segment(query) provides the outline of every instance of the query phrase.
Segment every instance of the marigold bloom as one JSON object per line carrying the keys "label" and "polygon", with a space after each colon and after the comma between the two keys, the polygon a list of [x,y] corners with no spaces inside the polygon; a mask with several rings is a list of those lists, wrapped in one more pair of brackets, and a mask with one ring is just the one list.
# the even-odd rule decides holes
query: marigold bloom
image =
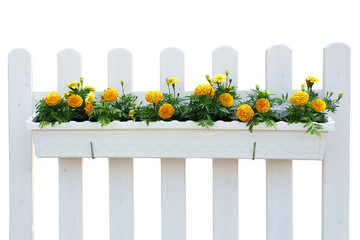
{"label": "marigold bloom", "polygon": [[133,109],[132,108],[129,112],[128,116],[131,117],[133,117],[135,113],[135,110]]}
{"label": "marigold bloom", "polygon": [[69,88],[74,90],[75,89],[79,87],[80,83],[79,83],[75,81],[71,82],[66,86]]}
{"label": "marigold bloom", "polygon": [[84,90],[91,92],[95,92],[95,88],[91,86],[86,86],[85,85]]}
{"label": "marigold bloom", "polygon": [[156,103],[160,102],[163,96],[163,94],[159,91],[147,91],[147,93],[145,97],[146,101],[150,103]]}
{"label": "marigold bloom", "polygon": [[207,84],[201,84],[197,86],[194,92],[195,95],[201,97],[203,95],[210,95],[212,99],[213,95],[214,96],[215,92],[214,88],[211,85]]}
{"label": "marigold bloom", "polygon": [[118,97],[119,96],[117,90],[110,88],[109,88],[104,92],[103,99],[103,100],[107,102],[111,102],[115,101]]}
{"label": "marigold bloom", "polygon": [[326,105],[325,101],[324,101],[321,99],[317,99],[313,101],[312,101],[311,105],[314,111],[315,110],[316,112],[320,112],[318,113],[325,111],[327,106]]}
{"label": "marigold bloom", "polygon": [[171,104],[166,104],[168,103],[164,104],[160,107],[158,112],[159,116],[163,119],[168,119],[172,117],[174,113],[175,109],[174,108]]}
{"label": "marigold bloom", "polygon": [[301,91],[296,91],[290,98],[290,100],[291,104],[304,105],[308,103],[309,99],[309,94],[307,92]]}
{"label": "marigold bloom", "polygon": [[92,104],[95,100],[95,94],[93,92],[89,92],[87,95],[86,99],[85,97],[85,102],[88,104]]}
{"label": "marigold bloom", "polygon": [[318,78],[316,78],[312,76],[307,76],[306,78],[306,82],[309,83],[318,83],[319,82]]}
{"label": "marigold bloom", "polygon": [[174,77],[170,77],[167,82],[167,83],[171,85],[177,83],[181,82],[180,81],[180,80]]}
{"label": "marigold bloom", "polygon": [[64,93],[64,98],[68,99],[67,98],[71,95],[74,94],[70,91],[68,91]]}
{"label": "marigold bloom", "polygon": [[233,97],[228,93],[224,93],[219,96],[219,100],[222,106],[227,107],[231,107],[233,103]]}
{"label": "marigold bloom", "polygon": [[86,114],[88,115],[92,112],[93,108],[93,105],[91,103],[87,103],[84,109]]}
{"label": "marigold bloom", "polygon": [[243,122],[249,122],[254,116],[254,112],[250,105],[246,104],[243,104],[237,108],[237,113],[236,113],[238,118]]}
{"label": "marigold bloom", "polygon": [[212,83],[217,84],[222,82],[225,81],[226,77],[226,75],[222,74],[219,74],[215,75],[211,81]]}
{"label": "marigold bloom", "polygon": [[256,110],[261,113],[265,113],[268,112],[268,111],[270,107],[270,103],[268,99],[264,98],[261,98],[257,100],[255,106]]}
{"label": "marigold bloom", "polygon": [[83,102],[83,100],[81,96],[75,94],[73,95],[72,95],[67,98],[67,102],[70,107],[76,108],[81,106]]}
{"label": "marigold bloom", "polygon": [[55,92],[50,92],[50,93],[46,95],[45,100],[46,104],[49,106],[54,106],[58,104],[61,99],[61,98],[60,94],[59,94]]}

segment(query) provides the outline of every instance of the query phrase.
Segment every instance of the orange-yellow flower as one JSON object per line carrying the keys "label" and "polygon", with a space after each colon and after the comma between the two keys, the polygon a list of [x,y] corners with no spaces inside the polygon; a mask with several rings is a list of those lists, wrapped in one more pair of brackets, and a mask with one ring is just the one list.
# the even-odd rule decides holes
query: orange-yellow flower
{"label": "orange-yellow flower", "polygon": [[197,86],[194,92],[195,95],[201,97],[199,96],[206,95],[210,95],[212,99],[213,95],[214,96],[215,92],[214,88],[211,85],[207,84],[201,84]]}
{"label": "orange-yellow flower", "polygon": [[250,105],[246,104],[243,104],[237,108],[237,117],[243,122],[249,122],[254,116],[254,112]]}
{"label": "orange-yellow flower", "polygon": [[147,93],[145,97],[146,101],[150,103],[156,103],[160,102],[163,96],[163,94],[159,91],[147,91]]}
{"label": "orange-yellow flower", "polygon": [[257,100],[255,106],[256,110],[261,113],[265,113],[268,112],[268,111],[270,107],[270,103],[268,99],[264,98],[261,98]]}
{"label": "orange-yellow flower", "polygon": [[159,116],[163,119],[168,119],[172,117],[174,113],[175,109],[174,108],[171,104],[166,104],[168,103],[164,104],[160,107],[158,112]]}
{"label": "orange-yellow flower", "polygon": [[308,103],[309,99],[309,94],[307,92],[301,91],[296,91],[290,98],[291,104],[304,105]]}
{"label": "orange-yellow flower", "polygon": [[67,98],[67,102],[70,107],[76,108],[81,106],[83,102],[83,100],[81,96],[75,94],[73,95],[72,95]]}
{"label": "orange-yellow flower", "polygon": [[61,98],[60,94],[59,94],[55,92],[50,92],[50,93],[46,95],[45,100],[46,104],[49,106],[54,106],[58,104],[61,99]]}
{"label": "orange-yellow flower", "polygon": [[115,101],[118,97],[119,96],[117,90],[110,88],[109,88],[104,92],[103,99],[103,100],[107,102],[111,102]]}
{"label": "orange-yellow flower", "polygon": [[219,100],[222,106],[227,107],[231,107],[233,103],[233,97],[228,93],[224,93],[219,96]]}
{"label": "orange-yellow flower", "polygon": [[325,101],[324,101],[321,99],[317,99],[313,101],[312,101],[311,105],[314,111],[315,110],[316,112],[320,112],[318,113],[325,111],[327,106],[326,105]]}
{"label": "orange-yellow flower", "polygon": [[131,117],[133,117],[135,114],[135,110],[133,109],[132,108],[129,112],[128,116]]}
{"label": "orange-yellow flower", "polygon": [[93,104],[89,103],[87,103],[84,109],[86,114],[88,115],[92,112],[93,108]]}

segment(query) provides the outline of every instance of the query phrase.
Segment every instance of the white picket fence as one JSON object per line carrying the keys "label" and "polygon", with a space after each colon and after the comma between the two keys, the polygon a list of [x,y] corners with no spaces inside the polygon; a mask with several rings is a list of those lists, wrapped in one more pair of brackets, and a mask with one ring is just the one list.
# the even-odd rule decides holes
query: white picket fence
{"label": "white picket fence", "polygon": [[[323,76],[324,86],[323,92],[333,91],[336,96],[340,91],[344,93],[340,108],[333,118],[336,122],[336,132],[330,132],[323,165],[322,184],[322,239],[349,239],[349,164],[350,108],[350,47],[337,42],[324,48],[324,72]],[[39,99],[45,96],[45,92],[32,92],[31,56],[28,52],[19,48],[9,53],[9,89],[10,161],[10,239],[33,239],[32,167],[33,159],[31,132],[25,128],[25,121],[34,112],[33,99]],[[272,160],[266,160],[266,201],[267,239],[293,239],[293,229],[292,160]],[[238,159],[213,159],[213,239],[238,239],[238,203]],[[186,239],[186,216],[185,159],[171,158],[161,160],[161,193],[162,239]],[[134,239],[133,158],[109,158],[110,239]],[[83,158],[59,158],[59,227],[60,239],[83,239],[83,211],[82,178]],[[279,45],[266,49],[266,89],[272,93],[292,92],[292,50],[285,46]],[[131,92],[132,72],[132,54],[123,49],[114,49],[108,53],[108,87],[120,89],[120,80],[126,81],[126,92]],[[184,53],[176,48],[167,48],[160,53],[160,71],[161,91],[166,92],[167,88],[164,79],[173,75],[182,80],[176,89],[182,94],[191,94],[184,91]],[[81,57],[79,53],[69,48],[58,53],[58,92],[62,95],[66,90],[67,82],[78,81],[81,75]],[[223,73],[227,68],[235,86],[242,83],[243,79],[238,79],[238,52],[230,47],[222,47],[213,51],[213,74]],[[145,92],[134,92],[143,100]],[[243,97],[246,92],[239,92]]]}

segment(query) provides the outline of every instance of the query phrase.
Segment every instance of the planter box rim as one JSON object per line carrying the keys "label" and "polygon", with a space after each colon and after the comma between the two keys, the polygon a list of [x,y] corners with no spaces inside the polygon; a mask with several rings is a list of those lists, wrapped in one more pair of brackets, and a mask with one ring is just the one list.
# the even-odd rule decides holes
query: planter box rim
{"label": "planter box rim", "polygon": [[[175,129],[208,130],[204,127],[198,126],[196,122],[188,120],[183,122],[175,120],[171,121],[164,121],[150,122],[148,126],[145,121],[140,122],[128,121],[113,121],[108,125],[101,127],[101,123],[88,121],[80,122],[71,121],[69,122],[60,124],[56,123],[53,127],[49,125],[40,129],[39,122],[33,122],[33,116],[26,120],[26,125],[29,130],[40,130],[44,131],[59,130],[111,130],[132,129],[136,130]],[[249,130],[245,123],[235,120],[233,121],[216,121],[214,126],[209,128],[209,130]],[[300,123],[296,124],[289,124],[283,121],[276,122],[277,131],[301,131],[305,131],[304,124]],[[335,131],[335,121],[329,118],[329,121],[325,123],[319,123],[324,127],[320,132],[329,131]],[[261,123],[254,127],[254,131],[260,130],[261,131],[276,131],[274,128],[267,127],[265,123]]]}

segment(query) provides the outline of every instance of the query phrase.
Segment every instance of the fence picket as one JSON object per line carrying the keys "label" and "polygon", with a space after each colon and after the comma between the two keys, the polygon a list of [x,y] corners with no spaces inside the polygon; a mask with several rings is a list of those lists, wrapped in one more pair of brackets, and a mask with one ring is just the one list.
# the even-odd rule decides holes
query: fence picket
{"label": "fence picket", "polygon": [[[59,231],[60,239],[82,239],[83,235],[82,210],[82,172],[83,158],[59,158]],[[62,96],[67,90],[67,84],[72,81],[79,81],[81,74],[81,57],[79,53],[71,49],[66,49],[58,53],[58,91]]]}
{"label": "fence picket", "polygon": [[[292,160],[286,160],[266,159],[266,191],[267,197],[266,201],[267,205],[267,239],[293,239],[293,217],[292,172]],[[291,49],[281,45],[277,45],[269,48],[266,51],[266,89],[271,93],[279,94],[281,92],[288,92],[290,95],[292,91],[292,56]]]}
{"label": "fence picket", "polygon": [[9,61],[9,70],[8,74],[9,78],[8,86],[9,114],[9,171],[10,209],[10,239],[33,239],[32,226],[33,222],[32,205],[32,146],[31,133],[26,127],[24,123],[27,118],[32,115],[32,105],[33,105],[31,89],[32,84],[31,61],[31,56],[27,51],[20,49],[16,49],[9,53],[8,59]]}
{"label": "fence picket", "polygon": [[[213,235],[214,239],[238,239],[238,163],[238,159],[218,159],[214,158],[213,161]],[[213,51],[212,57],[213,75],[220,74],[225,74],[225,70],[229,70],[229,77],[233,80],[232,85],[237,86],[238,82],[237,78],[238,68],[238,56],[237,51],[229,47],[222,47]]]}
{"label": "fence picket", "polygon": [[[162,202],[161,206],[162,212],[162,239],[186,239],[186,218],[185,169],[185,158],[161,158],[161,196]],[[176,48],[167,48],[162,51],[160,55],[160,90],[163,92],[168,92],[165,78],[175,77],[181,81],[175,85],[177,92],[183,95],[184,91],[184,53],[180,50]]]}
{"label": "fence picket", "polygon": [[324,82],[323,93],[326,94],[326,91],[333,91],[336,98],[340,92],[343,92],[343,98],[341,99],[340,106],[336,114],[331,116],[336,122],[336,132],[329,132],[327,146],[323,163],[322,188],[322,239],[349,239],[349,185],[350,135],[350,49],[346,44],[337,43],[325,47],[324,52]]}
{"label": "fence picket", "polygon": [[[133,186],[133,158],[109,158],[109,202],[110,214],[109,212],[110,220],[110,239],[134,239],[134,208],[133,193],[134,195]],[[108,87],[113,88],[119,91],[119,95],[121,95],[121,81],[124,81],[124,92],[127,94],[132,92],[132,57],[131,53],[123,49],[114,49],[108,53],[108,77]]]}

